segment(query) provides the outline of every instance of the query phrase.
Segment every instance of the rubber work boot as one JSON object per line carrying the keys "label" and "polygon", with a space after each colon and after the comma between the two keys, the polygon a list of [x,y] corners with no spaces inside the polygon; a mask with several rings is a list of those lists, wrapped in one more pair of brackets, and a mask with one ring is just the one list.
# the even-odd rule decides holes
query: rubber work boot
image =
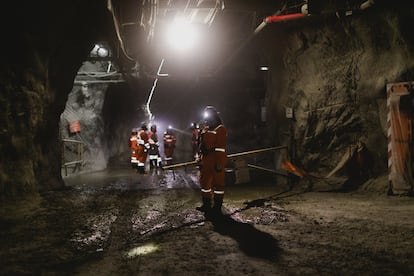
{"label": "rubber work boot", "polygon": [[202,201],[202,206],[198,207],[196,207],[196,210],[206,213],[209,213],[211,210],[211,199],[209,198],[204,198],[203,196]]}
{"label": "rubber work boot", "polygon": [[139,174],[145,174],[145,167],[143,166],[139,166],[138,169]]}
{"label": "rubber work boot", "polygon": [[223,199],[221,198],[216,199],[215,197],[214,201],[214,205],[212,209],[212,211],[213,215],[218,216],[219,216],[223,215],[222,211],[222,207]]}

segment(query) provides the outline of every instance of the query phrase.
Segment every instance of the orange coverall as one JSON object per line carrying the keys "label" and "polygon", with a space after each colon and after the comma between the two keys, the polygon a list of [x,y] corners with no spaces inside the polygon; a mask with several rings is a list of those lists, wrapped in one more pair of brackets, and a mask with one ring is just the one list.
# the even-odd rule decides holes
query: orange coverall
{"label": "orange coverall", "polygon": [[138,153],[138,148],[137,137],[138,137],[137,133],[132,133],[131,135],[128,143],[130,148],[131,148],[131,166],[134,168],[136,168],[138,164],[138,160],[137,158],[138,156],[137,151]]}
{"label": "orange coverall", "polygon": [[164,142],[164,148],[165,160],[167,164],[170,164],[172,161],[174,151],[176,142],[176,138],[174,134],[172,133],[167,133],[169,132],[165,133],[164,134],[163,140]]}
{"label": "orange coverall", "polygon": [[145,164],[149,147],[149,139],[148,134],[145,130],[141,129],[138,133],[137,142],[138,146],[137,153],[137,160],[138,160],[137,164],[138,168],[142,174],[145,170]]}
{"label": "orange coverall", "polygon": [[218,125],[214,130],[210,130],[207,128],[203,129],[200,139],[201,158],[200,181],[202,197],[210,199],[213,197],[215,202],[222,202],[224,197],[225,175],[225,168],[227,160],[226,148],[227,132],[226,128],[222,125]]}

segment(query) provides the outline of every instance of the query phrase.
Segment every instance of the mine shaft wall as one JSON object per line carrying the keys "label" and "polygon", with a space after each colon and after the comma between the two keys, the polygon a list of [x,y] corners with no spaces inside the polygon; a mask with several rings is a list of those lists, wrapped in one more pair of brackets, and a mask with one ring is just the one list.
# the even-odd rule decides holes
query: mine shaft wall
{"label": "mine shaft wall", "polygon": [[94,0],[92,1],[71,1],[70,5],[63,5],[58,1],[14,1],[5,6],[9,15],[1,18],[2,35],[6,38],[3,42],[2,61],[0,72],[0,193],[1,199],[12,199],[35,193],[40,190],[45,190],[63,187],[61,175],[61,154],[59,142],[59,118],[64,109],[68,93],[71,91],[76,73],[83,61],[102,34],[102,30],[111,30],[107,25],[110,20],[106,7],[106,1]]}
{"label": "mine shaft wall", "polygon": [[[267,87],[268,129],[276,144],[289,146],[291,150],[291,158],[295,163],[309,171],[326,172],[332,170],[353,143],[359,140],[364,142],[373,155],[374,160],[373,169],[376,174],[387,173],[386,104],[386,84],[392,82],[409,81],[414,78],[413,38],[408,31],[413,18],[413,5],[409,7],[391,8],[385,9],[375,8],[340,19],[334,15],[307,19],[271,26],[266,32],[265,56],[271,66],[268,77]],[[293,108],[293,118],[286,118],[286,108]]]}

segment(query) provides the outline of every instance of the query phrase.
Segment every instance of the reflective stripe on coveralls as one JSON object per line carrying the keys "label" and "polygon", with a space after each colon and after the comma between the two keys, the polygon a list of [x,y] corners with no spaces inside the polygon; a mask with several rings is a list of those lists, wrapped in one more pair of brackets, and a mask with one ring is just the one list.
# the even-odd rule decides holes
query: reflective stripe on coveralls
{"label": "reflective stripe on coveralls", "polygon": [[134,164],[138,163],[137,158],[137,153],[138,147],[137,140],[137,134],[134,134],[129,140],[129,145],[131,149],[131,164],[136,165]]}
{"label": "reflective stripe on coveralls", "polygon": [[201,159],[200,182],[201,190],[203,198],[207,198],[211,199],[213,189],[215,194],[222,199],[224,194],[225,176],[225,168],[227,157],[225,151],[227,131],[223,125],[219,125],[213,131],[205,130],[201,137],[201,143],[206,152],[202,154]]}
{"label": "reflective stripe on coveralls", "polygon": [[158,155],[149,155],[149,159],[152,160],[157,160],[158,159]]}

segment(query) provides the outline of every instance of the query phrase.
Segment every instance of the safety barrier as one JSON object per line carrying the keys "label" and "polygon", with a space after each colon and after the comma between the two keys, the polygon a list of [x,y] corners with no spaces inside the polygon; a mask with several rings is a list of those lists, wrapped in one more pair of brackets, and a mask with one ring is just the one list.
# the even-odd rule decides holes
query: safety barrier
{"label": "safety barrier", "polygon": [[63,166],[65,172],[65,176],[69,175],[68,174],[68,168],[73,167],[72,173],[74,173],[77,169],[80,170],[84,163],[83,157],[84,149],[84,143],[81,141],[69,139],[62,139],[62,168]]}

